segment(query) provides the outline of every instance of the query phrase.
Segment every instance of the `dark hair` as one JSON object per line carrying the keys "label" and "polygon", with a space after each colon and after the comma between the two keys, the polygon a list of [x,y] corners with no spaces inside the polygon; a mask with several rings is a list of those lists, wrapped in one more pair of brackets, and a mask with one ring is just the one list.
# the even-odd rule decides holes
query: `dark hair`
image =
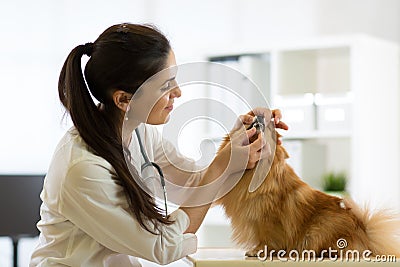
{"label": "dark hair", "polygon": [[[138,185],[139,176],[134,167],[125,161],[124,153],[127,149],[123,147],[121,130],[123,117],[123,112],[115,104],[112,98],[113,92],[118,89],[133,94],[145,80],[164,68],[171,48],[168,39],[153,26],[124,23],[112,26],[105,30],[94,43],[89,43],[75,47],[67,57],[60,74],[58,87],[60,100],[66,109],[81,137],[94,153],[108,161],[115,171],[114,175],[117,182],[122,185],[130,205],[130,209],[137,220],[143,228],[150,232],[155,233],[145,221],[149,220],[157,230],[159,223],[168,224],[172,222],[161,215],[161,210],[157,207],[153,198]],[[85,80],[82,73],[81,59],[84,54],[91,56],[85,67]],[[92,99],[91,94],[104,106],[104,111],[100,111]]]}

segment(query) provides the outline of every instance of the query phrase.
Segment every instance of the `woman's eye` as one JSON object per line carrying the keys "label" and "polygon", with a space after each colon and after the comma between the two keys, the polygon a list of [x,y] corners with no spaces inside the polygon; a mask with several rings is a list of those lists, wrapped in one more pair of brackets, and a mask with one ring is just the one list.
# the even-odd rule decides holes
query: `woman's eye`
{"label": "woman's eye", "polygon": [[171,81],[167,81],[161,89],[162,91],[166,91],[170,89],[171,89],[171,88],[173,84],[174,80],[169,80]]}
{"label": "woman's eye", "polygon": [[167,82],[166,82],[162,88],[163,91],[168,90],[170,87],[170,81],[169,81]]}

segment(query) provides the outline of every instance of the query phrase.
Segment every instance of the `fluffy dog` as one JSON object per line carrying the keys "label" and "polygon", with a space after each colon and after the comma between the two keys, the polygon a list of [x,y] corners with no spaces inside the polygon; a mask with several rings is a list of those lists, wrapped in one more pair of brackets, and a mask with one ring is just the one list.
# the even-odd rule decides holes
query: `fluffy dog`
{"label": "fluffy dog", "polygon": [[[246,256],[254,256],[267,245],[269,251],[274,251],[284,250],[288,252],[294,250],[301,252],[305,250],[313,250],[317,255],[324,256],[324,250],[333,249],[338,249],[337,243],[339,239],[345,239],[348,245],[342,251],[357,250],[361,253],[366,250],[371,250],[371,256],[378,255],[395,255],[400,258],[400,221],[396,215],[386,210],[377,211],[373,213],[359,207],[349,199],[342,199],[313,189],[299,178],[294,171],[285,161],[289,156],[285,149],[282,145],[277,145],[270,170],[261,186],[253,192],[248,191],[249,186],[254,174],[254,169],[246,171],[241,179],[230,192],[216,202],[225,208],[226,215],[230,218],[233,231],[233,240],[242,247],[248,250]],[[261,160],[258,164],[262,167],[266,164],[266,160]],[[229,143],[229,136],[223,142],[222,147]],[[270,134],[278,134],[274,129]]]}

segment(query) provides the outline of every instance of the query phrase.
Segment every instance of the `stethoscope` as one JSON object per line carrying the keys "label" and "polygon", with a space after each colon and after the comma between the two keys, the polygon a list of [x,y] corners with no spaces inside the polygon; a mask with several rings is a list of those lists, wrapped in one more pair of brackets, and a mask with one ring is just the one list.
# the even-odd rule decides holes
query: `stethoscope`
{"label": "stethoscope", "polygon": [[157,164],[153,162],[150,161],[145,150],[142,142],[141,139],[138,128],[136,128],[135,131],[138,141],[141,153],[145,162],[141,165],[141,172],[142,174],[144,169],[150,166],[155,167],[160,177],[160,182],[162,187],[164,200],[165,208],[165,217],[169,216],[168,215],[167,208],[167,193],[165,184],[165,180],[161,167]]}

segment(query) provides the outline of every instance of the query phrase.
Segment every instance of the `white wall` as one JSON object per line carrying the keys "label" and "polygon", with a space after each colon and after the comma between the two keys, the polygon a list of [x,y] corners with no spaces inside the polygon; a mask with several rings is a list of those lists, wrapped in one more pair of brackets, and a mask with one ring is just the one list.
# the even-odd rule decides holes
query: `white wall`
{"label": "white wall", "polygon": [[0,172],[45,172],[55,144],[67,126],[61,123],[62,110],[57,97],[57,78],[63,62],[69,51],[76,45],[92,41],[109,25],[126,21],[155,23],[170,38],[179,62],[203,59],[205,55],[233,44],[245,47],[253,43],[265,44],[279,40],[289,40],[325,34],[340,34],[360,31],[400,42],[400,0],[300,0],[296,1],[286,0],[278,1],[266,0],[234,1],[226,0],[216,1],[208,0],[193,2],[178,0],[165,1],[159,0],[140,1],[118,0],[111,4],[107,1],[94,1],[64,0],[60,1],[44,0],[34,1],[20,0],[12,1],[1,1],[0,8],[0,30],[2,34],[0,45],[0,83],[2,87],[0,93],[0,119],[3,129],[0,141]]}
{"label": "white wall", "polygon": [[2,35],[0,46],[0,86],[0,120],[2,129],[0,141],[0,173],[45,173],[53,151],[60,137],[69,126],[66,121],[62,121],[63,109],[58,99],[57,84],[59,72],[66,57],[71,49],[78,45],[95,39],[108,25],[140,18],[139,14],[143,14],[144,4],[138,1],[119,1],[119,5],[108,6],[99,4],[95,1],[57,1],[47,0],[31,1],[18,0],[14,1],[1,1],[0,6],[0,31]]}
{"label": "white wall", "polygon": [[316,29],[319,34],[340,34],[347,33],[362,32],[386,39],[396,42],[400,42],[400,15],[400,1],[396,0],[333,0],[318,0],[314,2],[316,7],[316,22],[317,20]]}

